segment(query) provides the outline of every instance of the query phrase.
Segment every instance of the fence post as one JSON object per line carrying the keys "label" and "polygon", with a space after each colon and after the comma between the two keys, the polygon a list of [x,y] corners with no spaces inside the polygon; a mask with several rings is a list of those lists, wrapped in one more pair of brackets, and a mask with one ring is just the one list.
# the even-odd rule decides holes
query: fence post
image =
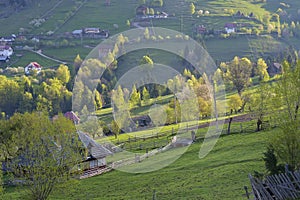
{"label": "fence post", "polygon": [[250,195],[248,191],[248,187],[246,186],[244,186],[245,192],[246,192],[246,196],[248,200],[250,199]]}
{"label": "fence post", "polygon": [[152,200],[156,200],[156,190],[153,190],[153,195]]}

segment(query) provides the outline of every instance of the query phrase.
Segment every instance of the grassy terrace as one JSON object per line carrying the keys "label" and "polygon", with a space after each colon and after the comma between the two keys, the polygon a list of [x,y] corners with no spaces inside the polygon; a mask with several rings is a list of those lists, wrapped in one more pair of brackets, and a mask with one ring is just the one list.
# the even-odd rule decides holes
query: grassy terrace
{"label": "grassy terrace", "polygon": [[[92,178],[82,180],[62,190],[55,190],[50,199],[110,199],[152,199],[153,190],[157,191],[156,195],[158,199],[241,199],[245,199],[243,186],[247,185],[249,187],[248,173],[255,171],[264,171],[264,165],[261,157],[266,145],[266,141],[274,134],[274,130],[264,132],[227,135],[220,138],[214,148],[207,157],[199,160],[198,155],[201,144],[200,140],[192,145],[185,154],[176,161],[167,167],[158,171],[151,172],[143,174],[130,174],[119,171],[115,171]],[[25,191],[25,188],[11,187],[7,189],[6,199],[16,199],[21,198]],[[151,165],[151,157],[147,160],[142,162],[145,165]]]}

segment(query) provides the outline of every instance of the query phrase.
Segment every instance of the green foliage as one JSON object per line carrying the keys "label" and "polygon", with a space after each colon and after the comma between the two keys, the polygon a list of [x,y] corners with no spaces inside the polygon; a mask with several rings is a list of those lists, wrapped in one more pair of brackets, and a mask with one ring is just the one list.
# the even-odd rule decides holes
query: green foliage
{"label": "green foliage", "polygon": [[163,0],[151,0],[150,5],[156,7],[162,7],[164,3]]}
{"label": "green foliage", "polygon": [[241,109],[241,107],[243,103],[243,102],[240,96],[238,95],[234,95],[230,97],[229,104],[229,108],[235,111],[236,114],[238,110],[240,107]]}
{"label": "green foliage", "polygon": [[128,127],[129,123],[130,114],[129,113],[129,107],[128,99],[126,99],[125,100],[123,91],[120,85],[119,85],[117,89],[112,91],[112,96],[111,96],[113,104],[114,114],[115,120],[118,122],[116,122],[120,129],[125,129]]}
{"label": "green foliage", "polygon": [[96,89],[94,93],[95,93],[95,106],[96,110],[98,110],[102,108],[102,98],[100,94]]}
{"label": "green foliage", "polygon": [[121,131],[118,124],[114,119],[111,123],[111,126],[112,132],[115,136],[115,138],[117,138]]}
{"label": "green foliage", "polygon": [[284,72],[282,76],[274,85],[274,91],[275,95],[272,99],[273,109],[273,116],[279,125],[280,131],[273,139],[272,137],[271,143],[275,150],[276,154],[281,161],[290,165],[292,169],[299,169],[300,165],[300,127],[299,129],[300,121],[299,112],[300,98],[300,64],[299,60],[294,68],[291,68],[289,64],[285,61],[283,64],[283,70]]}
{"label": "green foliage", "polygon": [[269,80],[270,78],[267,70],[268,68],[267,64],[265,62],[262,58],[259,58],[257,62],[257,72],[260,77],[260,80],[263,80],[265,82]]}
{"label": "green foliage", "polygon": [[146,27],[144,33],[144,38],[148,40],[149,38],[150,40],[150,35],[148,27]]}
{"label": "green foliage", "polygon": [[56,71],[56,75],[57,79],[61,81],[64,85],[68,83],[69,82],[71,77],[70,72],[67,66],[62,64],[61,64],[57,70]]}
{"label": "green foliage", "polygon": [[190,13],[192,16],[195,12],[195,7],[194,3],[191,3],[190,6]]}
{"label": "green foliage", "polygon": [[22,92],[20,87],[16,81],[8,79],[4,76],[1,76],[0,74],[0,107],[3,112],[10,116],[17,110],[19,103],[22,97]]}
{"label": "green foliage", "polygon": [[129,102],[130,100],[130,106],[133,107],[137,106],[141,106],[141,96],[139,92],[139,90],[138,92],[135,85],[133,85],[132,92],[131,91]]}
{"label": "green foliage", "polygon": [[284,166],[282,165],[278,165],[278,161],[275,154],[274,148],[272,146],[268,146],[267,151],[262,154],[264,155],[263,159],[265,162],[265,166],[270,176],[271,175],[272,175],[284,172]]}
{"label": "green foliage", "polygon": [[142,94],[142,99],[146,104],[150,98],[150,96],[149,92],[146,87],[143,87]]}
{"label": "green foliage", "polygon": [[241,95],[243,91],[250,83],[250,78],[252,71],[252,64],[250,60],[246,58],[242,58],[234,57],[234,58],[229,64],[221,63],[220,67],[223,68],[223,75],[225,79],[226,80],[233,83],[233,84],[237,90],[238,93],[241,97]]}
{"label": "green foliage", "polygon": [[16,114],[8,120],[4,122],[4,127],[1,135],[6,134],[5,141],[1,140],[1,147],[3,147],[6,158],[10,158],[6,164],[9,168],[15,179],[23,180],[26,185],[28,185],[28,192],[31,199],[42,200],[46,200],[56,185],[67,181],[70,177],[71,169],[82,160],[80,152],[81,146],[78,140],[78,136],[73,123],[61,115],[52,123],[46,114],[40,112],[36,113]]}

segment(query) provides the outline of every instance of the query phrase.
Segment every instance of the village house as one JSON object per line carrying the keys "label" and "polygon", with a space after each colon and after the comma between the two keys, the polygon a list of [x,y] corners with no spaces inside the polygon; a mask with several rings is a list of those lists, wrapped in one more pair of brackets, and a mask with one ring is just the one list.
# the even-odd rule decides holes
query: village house
{"label": "village house", "polygon": [[86,37],[101,38],[108,38],[109,36],[109,31],[107,30],[102,30],[99,28],[84,28],[83,27],[82,32],[79,30],[75,30],[72,32],[73,36],[77,36],[77,37],[82,35]]}
{"label": "village house", "polygon": [[108,156],[113,154],[113,153],[100,144],[95,141],[87,134],[80,131],[78,131],[79,138],[82,143],[84,147],[87,151],[87,154],[81,165],[79,166],[80,170],[86,171],[89,170],[89,171],[94,170],[105,167],[107,165],[106,158]]}
{"label": "village house", "polygon": [[196,33],[199,34],[203,34],[207,33],[207,30],[205,26],[204,25],[200,25],[196,27]]}
{"label": "village house", "polygon": [[14,35],[8,36],[6,36],[0,37],[0,42],[3,43],[11,43],[15,41],[16,37],[16,35],[12,34]]}
{"label": "village house", "polygon": [[74,121],[72,122],[77,125],[78,124],[80,123],[80,118],[72,111],[68,111],[70,112],[66,112],[64,115],[64,117],[67,117],[65,118],[72,120],[70,121]]}
{"label": "village house", "polygon": [[36,62],[32,62],[28,64],[24,69],[26,75],[30,75],[31,72],[35,71],[37,74],[41,72],[42,68],[42,66]]}
{"label": "village house", "polygon": [[145,5],[141,5],[137,7],[136,10],[136,16],[143,16],[148,14],[148,12],[149,8]]}
{"label": "village house", "polygon": [[0,46],[0,61],[8,61],[13,54],[13,50],[10,46],[6,45],[2,46]]}
{"label": "village house", "polygon": [[234,33],[236,32],[237,24],[233,23],[226,23],[224,26],[225,31],[227,34]]}

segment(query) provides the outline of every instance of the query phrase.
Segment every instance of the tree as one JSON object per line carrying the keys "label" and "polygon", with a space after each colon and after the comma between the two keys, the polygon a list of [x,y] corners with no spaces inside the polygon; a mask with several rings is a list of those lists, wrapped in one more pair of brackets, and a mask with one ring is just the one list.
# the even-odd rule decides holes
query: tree
{"label": "tree", "polygon": [[16,81],[7,79],[5,76],[0,76],[0,110],[6,113],[6,114],[10,116],[18,109],[19,103],[22,98],[22,91],[19,85]]}
{"label": "tree", "polygon": [[129,121],[130,115],[129,111],[128,98],[125,98],[124,92],[123,91],[120,85],[119,85],[117,89],[112,91],[112,97],[113,109],[115,120],[118,125],[120,129],[124,129],[128,128],[130,122]]}
{"label": "tree", "polygon": [[274,109],[272,112],[272,117],[274,117],[279,127],[279,132],[272,138],[271,144],[274,148],[274,150],[280,161],[281,161],[290,165],[292,169],[300,169],[300,119],[299,115],[300,97],[300,62],[299,60],[294,68],[290,67],[288,62],[284,61],[282,65],[283,67],[283,74],[280,80],[275,83],[274,88],[274,93],[275,95],[272,99],[272,108]]}
{"label": "tree", "polygon": [[148,27],[146,27],[144,33],[144,38],[148,40],[149,38],[150,40],[150,35]]}
{"label": "tree", "polygon": [[144,87],[142,91],[142,98],[145,103],[147,103],[149,101],[150,97],[150,95],[146,87]]}
{"label": "tree", "polygon": [[18,179],[22,180],[29,187],[30,199],[41,200],[46,200],[56,185],[66,182],[71,178],[71,172],[72,168],[82,161],[81,159],[83,155],[80,152],[82,148],[78,139],[78,137],[73,122],[60,115],[53,123],[46,114],[40,112],[38,113],[34,113],[16,114],[11,118],[5,122],[5,128],[1,130],[2,134],[7,134],[6,144],[1,144],[4,148],[6,155],[6,164],[13,176]]}
{"label": "tree", "polygon": [[162,7],[163,5],[163,0],[151,0],[151,6],[156,7]]}
{"label": "tree", "polygon": [[190,6],[190,13],[192,16],[195,12],[195,7],[194,3],[191,3]]}
{"label": "tree", "polygon": [[225,80],[226,80],[233,83],[234,87],[236,88],[239,95],[240,96],[242,96],[242,93],[245,88],[246,87],[250,84],[251,78],[250,78],[252,70],[252,64],[249,59],[245,58],[241,58],[235,57],[234,58],[229,64],[223,64],[219,66],[223,68],[223,73]]}
{"label": "tree", "polygon": [[149,15],[154,15],[155,13],[154,9],[152,8],[150,8],[149,11]]}
{"label": "tree", "polygon": [[126,24],[129,28],[131,25],[130,20],[126,20]]}
{"label": "tree", "polygon": [[257,62],[257,72],[260,78],[260,80],[263,80],[264,82],[268,81],[270,77],[269,78],[268,70],[267,72],[268,67],[264,60],[261,58],[259,58]]}
{"label": "tree", "polygon": [[242,106],[243,102],[240,96],[238,95],[234,95],[230,97],[229,103],[229,107],[230,109],[235,111],[236,114],[238,110],[241,106]]}
{"label": "tree", "polygon": [[73,76],[77,73],[83,61],[78,53],[74,60],[74,65],[73,63],[75,70],[75,74],[73,71],[72,76]]}
{"label": "tree", "polygon": [[117,138],[121,131],[116,121],[114,120],[112,120],[111,124],[111,128],[114,135],[116,139],[117,139]]}
{"label": "tree", "polygon": [[57,79],[61,81],[64,85],[68,83],[69,82],[71,77],[70,72],[67,66],[62,64],[58,67],[58,68],[56,72],[56,75]]}
{"label": "tree", "polygon": [[250,110],[257,120],[257,127],[256,131],[259,131],[263,129],[263,127],[262,127],[265,120],[265,115],[266,117],[269,112],[270,114],[270,111],[271,103],[270,98],[271,100],[273,95],[272,88],[268,83],[261,83],[251,96],[250,105]]}
{"label": "tree", "polygon": [[133,107],[137,105],[140,106],[141,104],[141,96],[139,92],[137,90],[135,85],[133,85],[132,91],[130,96],[130,100],[129,100],[131,105],[129,106]]}
{"label": "tree", "polygon": [[102,98],[100,94],[96,89],[94,93],[95,95],[95,106],[96,110],[98,110],[102,108]]}

